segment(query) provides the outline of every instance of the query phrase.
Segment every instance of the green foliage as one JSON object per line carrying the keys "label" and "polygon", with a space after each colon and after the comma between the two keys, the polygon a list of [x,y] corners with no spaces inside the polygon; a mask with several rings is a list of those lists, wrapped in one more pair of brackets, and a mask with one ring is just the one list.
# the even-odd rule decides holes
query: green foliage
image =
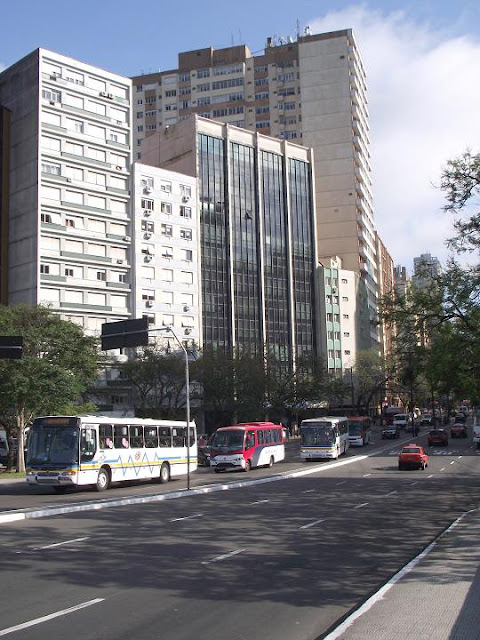
{"label": "green foliage", "polygon": [[84,335],[83,330],[72,322],[63,320],[44,306],[18,305],[15,306],[0,306],[0,335],[22,335],[24,340],[24,354],[21,360],[0,360],[0,410],[8,430],[17,433],[19,445],[19,464],[23,467],[23,434],[25,428],[35,415],[57,414],[66,406],[81,401],[82,394],[97,378],[97,358],[96,339]]}

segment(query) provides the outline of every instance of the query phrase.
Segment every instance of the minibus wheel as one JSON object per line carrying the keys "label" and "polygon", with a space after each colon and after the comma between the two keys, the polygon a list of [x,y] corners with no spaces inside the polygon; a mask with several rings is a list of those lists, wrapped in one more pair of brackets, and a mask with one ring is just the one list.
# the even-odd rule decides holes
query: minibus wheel
{"label": "minibus wheel", "polygon": [[246,460],[245,462],[245,466],[244,470],[245,472],[249,472],[251,468],[251,465],[250,460]]}
{"label": "minibus wheel", "polygon": [[267,466],[272,467],[273,467],[274,463],[274,458],[275,457],[271,456],[269,461],[269,465]]}

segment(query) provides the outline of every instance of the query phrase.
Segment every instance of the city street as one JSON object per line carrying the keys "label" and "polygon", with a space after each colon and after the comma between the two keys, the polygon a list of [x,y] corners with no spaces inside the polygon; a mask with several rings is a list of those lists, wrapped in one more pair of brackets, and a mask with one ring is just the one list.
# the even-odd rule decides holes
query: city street
{"label": "city street", "polygon": [[[270,638],[278,640],[303,640],[319,638],[429,544],[438,534],[463,512],[479,505],[480,456],[469,440],[452,440],[447,448],[430,450],[430,466],[424,471],[397,471],[397,456],[403,440],[392,442],[375,439],[376,443],[362,449],[351,449],[340,462],[301,463],[297,457],[298,443],[288,445],[290,461],[274,466],[273,474],[309,470],[311,474],[258,485],[255,480],[272,475],[272,470],[255,470],[248,474],[224,474],[219,478],[204,468],[194,475],[193,487],[223,484],[222,490],[163,501],[86,511],[1,524],[4,583],[10,585],[0,605],[2,628],[23,639],[65,635],[74,627],[78,638],[187,638]],[[135,495],[146,496],[184,487],[184,480],[160,487],[149,485],[115,488],[102,496],[89,491],[65,496],[35,495],[23,485],[0,486],[2,510],[43,504],[76,504]],[[227,491],[228,483],[242,480],[252,484]]]}

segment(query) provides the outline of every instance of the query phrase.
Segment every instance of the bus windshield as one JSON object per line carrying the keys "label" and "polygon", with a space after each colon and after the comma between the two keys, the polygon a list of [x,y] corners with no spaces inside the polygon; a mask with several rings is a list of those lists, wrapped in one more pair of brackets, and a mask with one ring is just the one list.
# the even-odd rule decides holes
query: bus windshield
{"label": "bus windshield", "polygon": [[331,423],[326,423],[321,425],[303,426],[301,430],[302,442],[303,445],[324,445],[331,444],[335,439],[335,433]]}
{"label": "bus windshield", "polygon": [[360,434],[362,428],[366,428],[364,423],[354,422],[349,422],[348,427],[349,425],[349,435],[356,435]]}
{"label": "bus windshield", "polygon": [[50,463],[54,465],[67,465],[78,464],[78,447],[79,428],[70,426],[38,426],[34,425],[29,436],[27,464],[35,464]]}
{"label": "bus windshield", "polygon": [[244,431],[236,430],[229,430],[221,432],[215,432],[211,448],[225,452],[232,451],[243,450],[244,436]]}

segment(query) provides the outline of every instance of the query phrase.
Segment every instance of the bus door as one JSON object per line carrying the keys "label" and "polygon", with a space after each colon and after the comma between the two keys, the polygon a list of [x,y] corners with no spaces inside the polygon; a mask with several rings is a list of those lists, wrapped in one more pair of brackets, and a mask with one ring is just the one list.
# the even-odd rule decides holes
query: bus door
{"label": "bus door", "polygon": [[259,448],[256,449],[255,431],[247,431],[245,435],[244,450],[244,458],[251,461],[251,466],[258,466],[258,459],[260,452]]}

